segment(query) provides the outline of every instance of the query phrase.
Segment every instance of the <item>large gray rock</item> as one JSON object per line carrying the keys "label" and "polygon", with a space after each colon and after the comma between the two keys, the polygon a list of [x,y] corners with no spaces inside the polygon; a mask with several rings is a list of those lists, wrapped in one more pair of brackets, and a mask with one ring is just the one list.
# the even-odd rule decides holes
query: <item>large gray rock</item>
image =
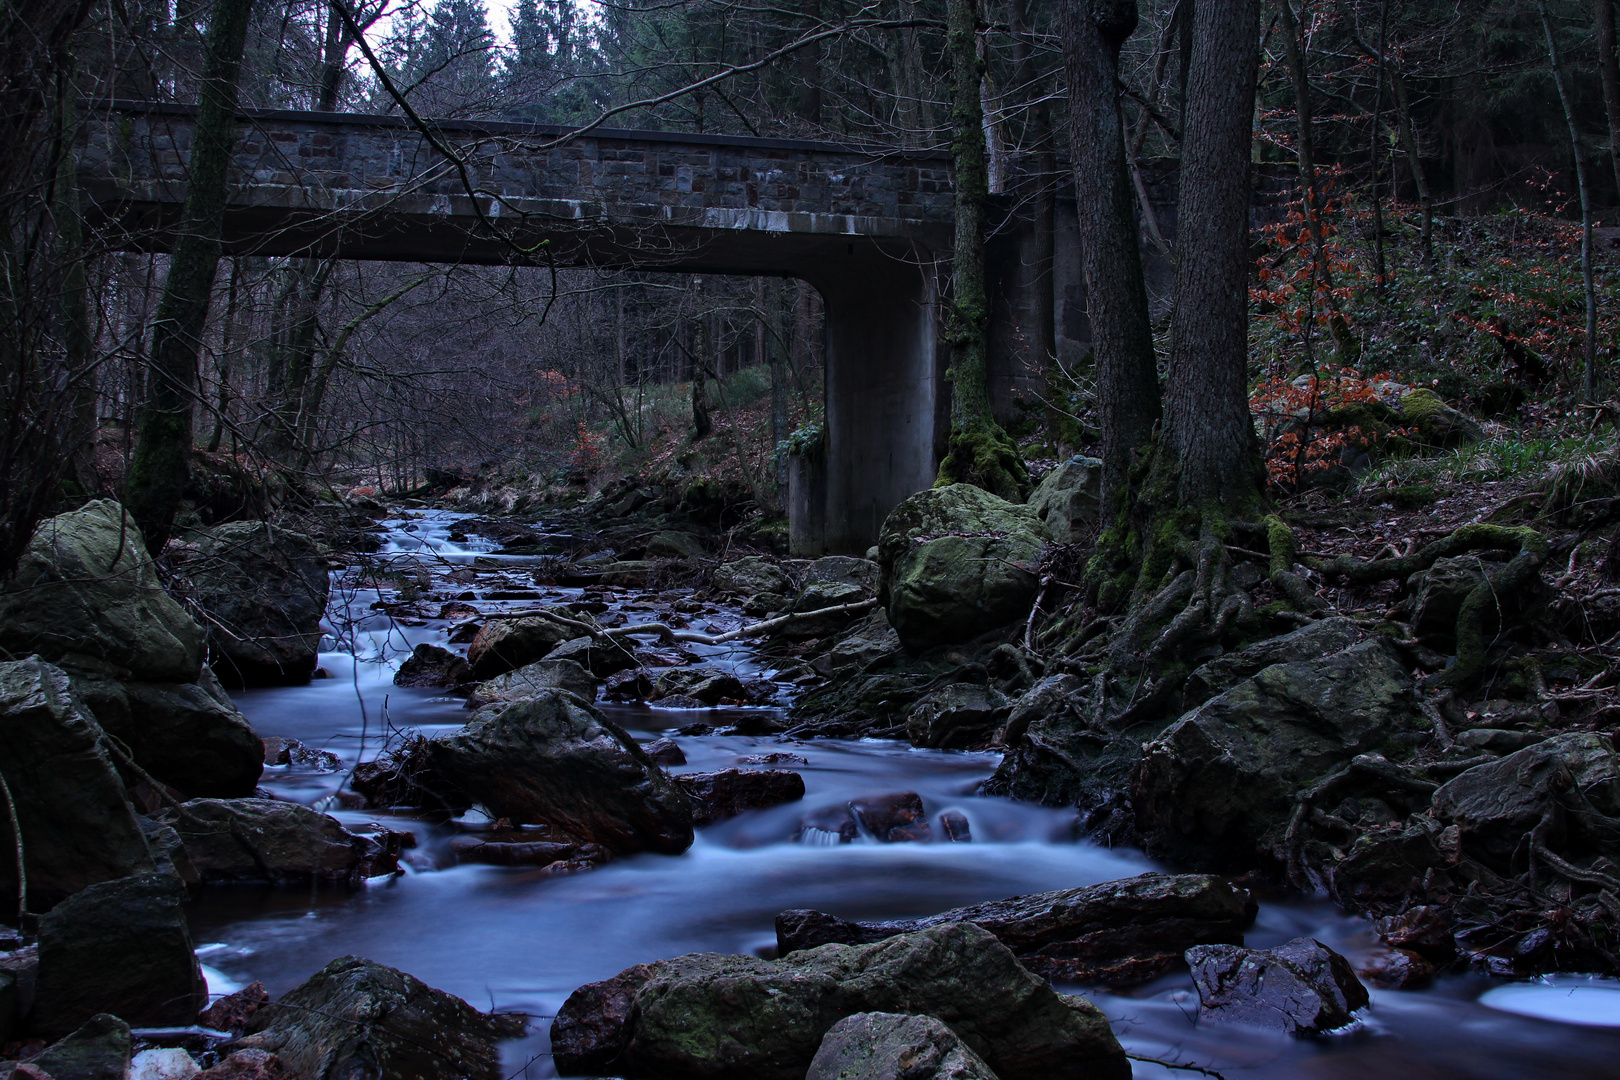
{"label": "large gray rock", "polygon": [[[1487,571],[1497,569],[1502,565],[1498,562],[1487,562],[1477,555],[1470,554],[1456,557],[1438,559],[1428,568],[1413,574],[1407,579],[1407,587],[1413,597],[1412,623],[1415,633],[1449,635],[1455,632],[1458,614],[1468,594],[1485,579]],[[1511,603],[1513,598],[1503,598]]]}
{"label": "large gray rock", "polygon": [[988,931],[1017,955],[1021,964],[1036,975],[1067,982],[1124,984],[1150,979],[1179,964],[1186,948],[1211,943],[1240,944],[1252,913],[1248,894],[1222,879],[1206,875],[1166,875],[1152,873],[1091,886],[1029,895],[953,909],[925,919],[859,923],[808,910],[785,911],[776,917],[778,955],[827,944],[862,944],[947,923],[970,922]]}
{"label": "large gray rock", "polygon": [[1014,701],[1007,716],[1004,739],[1008,749],[994,774],[981,785],[984,794],[1011,797],[1050,806],[1088,806],[1106,798],[1110,791],[1126,783],[1140,752],[1140,743],[1105,731],[1092,730],[1086,713],[1091,695],[1084,681],[1071,673],[1043,677]]}
{"label": "large gray rock", "polygon": [[91,1018],[80,1028],[51,1046],[29,1062],[37,1071],[53,1080],[124,1080],[133,1055],[134,1040],[129,1024],[115,1015],[101,1014]]}
{"label": "large gray rock", "polygon": [[851,556],[829,555],[813,561],[804,573],[803,582],[804,587],[820,584],[849,585],[865,590],[867,595],[874,595],[878,590],[881,574],[880,566],[872,561]]}
{"label": "large gray rock", "polygon": [[1145,748],[1132,794],[1137,826],[1151,853],[1205,867],[1248,867],[1264,854],[1275,855],[1297,794],[1335,767],[1371,750],[1406,757],[1426,724],[1411,680],[1388,646],[1378,638],[1315,660],[1273,665],[1185,715]]}
{"label": "large gray rock", "polygon": [[998,724],[1010,711],[1011,701],[992,687],[971,683],[954,683],[922,697],[907,713],[907,734],[914,746],[932,748],[966,748],[986,745]]}
{"label": "large gray rock", "polygon": [[189,796],[230,798],[252,795],[263,770],[263,742],[212,675],[205,669],[196,683],[119,682],[86,676],[74,678],[75,689],[106,732],[121,741],[139,766],[160,781]]}
{"label": "large gray rock", "polygon": [[274,1003],[258,1010],[248,1024],[249,1034],[235,1046],[272,1051],[295,1077],[353,1080],[369,1077],[421,1080],[498,1080],[503,1074],[495,1041],[520,1034],[512,1023],[481,1013],[460,999],[431,987],[405,973],[350,955],[333,961]]}
{"label": "large gray rock", "polygon": [[841,634],[827,654],[828,674],[837,676],[858,672],[880,659],[900,654],[904,648],[898,635],[889,624],[886,612],[880,608],[872,611]]}
{"label": "large gray rock", "polygon": [[578,664],[586,670],[598,681],[604,681],[613,674],[637,667],[639,663],[631,646],[612,640],[605,640],[586,635],[582,635],[565,641],[557,646],[548,653],[546,659],[552,661],[570,661]]}
{"label": "large gray rock", "polygon": [[1228,945],[1205,945],[1188,950],[1186,955],[1200,998],[1199,1023],[1234,1023],[1283,1031],[1296,1035],[1314,1035],[1349,1025],[1356,1010],[1366,1006],[1370,998],[1347,959],[1312,938],[1298,938],[1272,950],[1259,951]]}
{"label": "large gray rock", "polygon": [[1097,459],[1076,455],[1046,474],[1026,501],[1057,543],[1075,543],[1086,539],[1096,531],[1099,515],[1099,505],[1102,462]]}
{"label": "large gray rock", "polygon": [[175,829],[197,874],[203,882],[289,884],[318,883],[354,885],[394,869],[394,853],[379,841],[345,830],[335,819],[295,803],[259,798],[238,799],[196,799],[154,815],[155,820]]}
{"label": "large gray rock", "polygon": [[[91,885],[132,874],[153,872],[155,865],[123,783],[103,745],[105,735],[73,693],[71,681],[63,670],[35,659],[0,664],[0,770],[15,801],[25,843],[29,909],[39,913]],[[14,916],[17,885],[14,858],[0,857],[0,917]]]}
{"label": "large gray rock", "polygon": [[997,1080],[995,1073],[951,1029],[934,1017],[871,1011],[844,1018],[829,1029],[809,1067],[805,1080]]}
{"label": "large gray rock", "polygon": [[594,701],[597,681],[592,673],[573,660],[546,659],[535,662],[476,685],[470,699],[479,705],[520,700],[531,697],[544,690],[558,689],[570,692],[587,702]]}
{"label": "large gray rock", "polygon": [[209,616],[210,664],[221,679],[232,685],[295,685],[307,682],[317,666],[321,627],[329,591],[329,574],[322,548],[308,536],[261,522],[229,522],[190,536],[183,569],[190,582],[191,596]]}
{"label": "large gray rock", "polygon": [[206,991],[183,910],[184,889],[174,877],[163,874],[143,874],[91,886],[45,913],[40,922],[40,961],[33,1024],[46,1037],[65,1036],[101,1013],[113,1013],[135,1026],[183,1026],[191,1024],[206,1001]]}
{"label": "large gray rock", "polygon": [[53,662],[76,656],[90,657],[144,680],[193,682],[203,667],[204,631],[164,590],[135,523],[118,504],[104,499],[47,520],[38,527],[15,573],[0,594],[0,649],[17,657],[36,653]]}
{"label": "large gray rock", "polygon": [[1131,1070],[1103,1014],[1081,998],[1057,994],[1044,980],[1024,970],[1010,951],[987,932],[969,923],[950,923],[865,946],[827,945],[772,962],[745,955],[692,954],[629,970],[608,983],[580,988],[564,1005],[551,1029],[554,1059],[562,1075],[616,1075],[664,1080],[802,1080],[827,1032],[843,1017],[864,1012],[901,1012],[938,1017],[1005,1080],[1126,1080]]}
{"label": "large gray rock", "polygon": [[1459,827],[1464,852],[1502,873],[1520,873],[1527,867],[1528,837],[1561,798],[1571,800],[1564,792],[1579,793],[1586,807],[1567,802],[1560,829],[1547,840],[1559,848],[1585,848],[1616,857],[1620,852],[1612,842],[1613,827],[1604,828],[1598,817],[1620,818],[1620,760],[1607,733],[1569,731],[1495,761],[1470,768],[1440,787],[1432,796],[1432,812],[1439,820]]}
{"label": "large gray rock", "polygon": [[672,777],[673,782],[687,795],[693,806],[695,827],[703,827],[732,818],[743,812],[768,808],[800,800],[805,796],[805,785],[801,775],[789,770],[733,769],[710,773],[686,773]]}
{"label": "large gray rock", "polygon": [[1253,676],[1274,664],[1311,660],[1343,650],[1363,640],[1368,635],[1347,618],[1334,617],[1312,622],[1290,633],[1267,639],[1243,649],[1217,657],[1204,663],[1189,676],[1184,692],[1185,707],[1191,708]]}
{"label": "large gray rock", "polygon": [[967,483],[922,491],[901,502],[883,523],[878,544],[883,596],[891,623],[908,649],[918,652],[940,644],[964,642],[1026,616],[1039,586],[1034,570],[1050,534],[1030,506],[1010,503]]}
{"label": "large gray rock", "polygon": [[476,678],[486,680],[544,658],[559,644],[577,636],[579,631],[544,616],[532,616],[516,619],[491,619],[480,629],[468,648],[468,661]]}
{"label": "large gray rock", "polygon": [[786,574],[772,562],[760,556],[748,556],[721,565],[713,573],[712,578],[714,586],[724,591],[750,596],[766,593],[787,594],[792,592],[792,583]]}
{"label": "large gray rock", "polygon": [[675,855],[691,845],[693,812],[688,800],[627,733],[586,703],[566,692],[542,691],[529,699],[481,707],[462,731],[429,744],[429,768],[444,786],[458,790],[497,818],[507,818],[515,824],[548,824],[579,841],[596,844],[616,854],[645,850]]}

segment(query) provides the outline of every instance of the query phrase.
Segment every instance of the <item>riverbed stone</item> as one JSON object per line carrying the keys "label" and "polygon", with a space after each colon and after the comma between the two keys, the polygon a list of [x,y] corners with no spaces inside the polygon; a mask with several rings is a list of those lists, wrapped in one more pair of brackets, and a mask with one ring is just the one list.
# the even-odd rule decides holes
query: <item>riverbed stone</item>
{"label": "riverbed stone", "polygon": [[1200,998],[1199,1023],[1231,1023],[1282,1031],[1295,1035],[1314,1035],[1340,1028],[1352,1022],[1355,1012],[1369,1003],[1369,995],[1346,958],[1314,939],[1302,936],[1272,950],[1251,950],[1231,945],[1203,945],[1188,950],[1186,955]]}
{"label": "riverbed stone", "polygon": [[908,736],[913,746],[931,748],[977,748],[986,745],[998,725],[1011,709],[1011,701],[997,690],[981,684],[958,682],[929,693],[912,706],[906,718]]}
{"label": "riverbed stone", "polygon": [[1062,544],[1076,543],[1086,539],[1096,531],[1099,515],[1100,486],[1103,464],[1099,459],[1075,455],[1046,474],[1025,502],[1049,531],[1054,542]]}
{"label": "riverbed stone", "polygon": [[82,655],[145,680],[194,682],[204,664],[205,632],[165,590],[133,519],[116,502],[101,499],[73,512],[46,519],[36,530],[13,575],[0,592],[0,650],[17,657],[37,653],[50,662]]}
{"label": "riverbed stone", "polygon": [[574,694],[545,689],[529,699],[481,707],[461,732],[428,743],[430,771],[473,803],[481,804],[495,818],[507,818],[515,824],[546,824],[618,854],[644,850],[676,855],[693,842],[692,805],[628,734]]}
{"label": "riverbed stone", "polygon": [[93,712],[104,731],[118,739],[140,767],[156,779],[187,796],[239,797],[253,794],[262,772],[265,745],[210,671],[205,669],[194,683],[123,682],[86,676],[74,678],[75,690]]}
{"label": "riverbed stone", "polygon": [[1133,799],[1137,828],[1153,855],[1212,868],[1249,867],[1262,857],[1274,857],[1298,792],[1357,755],[1377,750],[1393,758],[1408,756],[1427,723],[1405,667],[1381,639],[1373,639],[1315,660],[1272,665],[1185,715],[1145,748],[1136,772]]}
{"label": "riverbed stone", "polygon": [[750,597],[768,593],[787,594],[793,591],[790,579],[776,564],[760,556],[748,556],[722,564],[713,572],[712,579],[714,586],[720,590]]}
{"label": "riverbed stone", "polygon": [[945,923],[971,922],[989,932],[1016,954],[1025,968],[1044,977],[1067,982],[1123,984],[1145,981],[1179,965],[1184,951],[1196,945],[1217,943],[1240,944],[1254,909],[1245,891],[1216,876],[1148,874],[1091,886],[1022,896],[953,909],[924,919],[855,923],[815,911],[798,910],[779,913],[776,922],[778,955],[828,943],[863,944]]}
{"label": "riverbed stone", "polygon": [[468,661],[476,679],[485,680],[545,658],[557,645],[578,635],[578,630],[541,615],[512,619],[491,619],[480,629],[468,648]]}
{"label": "riverbed stone", "polygon": [[827,673],[831,676],[843,676],[859,672],[882,659],[900,655],[904,648],[899,636],[890,625],[885,611],[879,608],[869,612],[862,618],[840,634],[827,654]]}
{"label": "riverbed stone", "polygon": [[324,549],[305,534],[256,521],[230,522],[188,535],[180,568],[189,583],[189,594],[208,615],[210,663],[216,674],[230,686],[299,685],[307,682],[316,668],[330,584]]}
{"label": "riverbed stone", "polygon": [[503,1074],[495,1041],[517,1035],[513,1022],[481,1013],[459,998],[429,986],[403,972],[358,957],[348,956],[334,960],[273,1004],[260,1009],[248,1024],[249,1035],[235,1045],[273,1052],[294,1076],[317,1078],[401,1077],[417,1080],[498,1080]]}
{"label": "riverbed stone", "polygon": [[837,610],[872,598],[870,592],[856,585],[833,582],[820,582],[808,586],[800,592],[791,607],[792,613],[798,617],[772,631],[777,636],[797,641],[820,638],[839,633],[861,616],[861,612]]}
{"label": "riverbed stone", "polygon": [[1368,637],[1367,633],[1346,617],[1332,617],[1313,622],[1289,633],[1266,639],[1242,649],[1209,660],[1191,672],[1183,692],[1185,706],[1191,709],[1275,664],[1313,660],[1348,648]]}
{"label": "riverbed stone", "polygon": [[[1126,1080],[1131,1070],[1103,1014],[1081,998],[1055,993],[1046,981],[1024,970],[1006,947],[972,923],[950,923],[864,946],[827,945],[770,962],[749,956],[692,953],[623,973],[610,996],[587,986],[568,999],[554,1024],[553,1046],[559,1071],[566,1075],[609,1071],[628,1078],[713,1078],[721,1080],[802,1080],[827,1032],[843,1017],[864,1012],[898,1012],[933,1016],[947,1025],[1004,1080]],[[632,999],[615,1017],[592,1011],[603,1000],[620,1001]]]}
{"label": "riverbed stone", "polygon": [[882,525],[878,545],[882,573],[881,592],[892,625],[908,649],[916,653],[941,644],[964,642],[1026,616],[1038,587],[1035,566],[1050,535],[1032,507],[1009,503],[973,485],[956,484],[916,493],[899,504]]}
{"label": "riverbed stone", "polygon": [[806,794],[802,775],[789,770],[733,768],[711,773],[689,773],[672,776],[674,783],[684,791],[693,804],[694,825],[700,828],[729,819],[747,811],[764,809],[800,800]]}
{"label": "riverbed stone", "polygon": [[803,577],[804,587],[820,584],[847,585],[862,589],[867,596],[876,595],[881,580],[881,567],[875,561],[843,555],[828,555],[815,560],[806,568]]}
{"label": "riverbed stone", "polygon": [[465,658],[445,648],[429,643],[422,643],[415,646],[411,656],[402,663],[393,680],[396,686],[464,691],[475,679],[471,667]]}
{"label": "riverbed stone", "polygon": [[823,1038],[804,1080],[997,1080],[995,1072],[945,1024],[931,1016],[870,1012],[847,1017],[834,1024]]}
{"label": "riverbed stone", "polygon": [[264,798],[198,799],[156,813],[154,819],[177,830],[190,860],[204,883],[327,884],[358,885],[367,878],[394,871],[397,848],[378,839],[350,832],[334,819],[302,805]]}
{"label": "riverbed stone", "polygon": [[570,692],[587,702],[594,701],[597,681],[590,672],[573,660],[548,658],[477,684],[471,695],[471,701],[478,705],[519,700],[530,697],[544,690],[558,689]]}
{"label": "riverbed stone", "polygon": [[578,636],[563,642],[549,652],[546,660],[575,662],[589,672],[593,678],[600,682],[621,671],[637,667],[639,663],[631,645],[623,644],[615,640],[605,640],[589,636]]}
{"label": "riverbed stone", "polygon": [[655,534],[648,540],[646,550],[649,557],[693,560],[703,558],[706,552],[702,541],[691,533],[671,530],[665,530]]}
{"label": "riverbed stone", "polygon": [[182,1026],[191,1024],[206,1001],[206,991],[183,910],[184,890],[178,880],[166,874],[142,874],[90,886],[47,912],[40,921],[39,971],[33,1018],[34,1029],[48,1037],[67,1035],[101,1013],[112,1013],[137,1026]]}
{"label": "riverbed stone", "polygon": [[[1595,732],[1568,732],[1548,739],[1500,759],[1468,769],[1441,786],[1432,796],[1432,813],[1441,821],[1459,827],[1463,851],[1501,873],[1522,873],[1528,854],[1527,837],[1562,798],[1568,810],[1562,816],[1562,829],[1547,840],[1566,852],[1584,849],[1620,857],[1620,846],[1613,844],[1613,828],[1600,820],[1620,817],[1620,764],[1610,734]],[[1586,807],[1573,803],[1577,792]]]}
{"label": "riverbed stone", "polygon": [[1049,806],[1092,806],[1109,799],[1113,792],[1128,785],[1130,774],[1141,753],[1140,741],[1121,733],[1091,727],[1087,714],[1092,694],[1083,679],[1066,673],[1042,677],[1012,703],[1006,719],[1003,740],[1008,749],[994,774],[981,785],[983,794],[1010,797]]}
{"label": "riverbed stone", "polygon": [[79,1028],[46,1049],[28,1063],[38,1074],[53,1080],[124,1080],[133,1055],[134,1042],[130,1025],[116,1015],[102,1013],[90,1018]]}
{"label": "riverbed stone", "polygon": [[[157,869],[121,778],[103,745],[104,734],[74,693],[67,672],[35,658],[0,664],[0,769],[15,801],[25,843],[29,909],[39,913],[93,884]],[[0,916],[14,916],[18,882],[14,858],[0,858]]]}

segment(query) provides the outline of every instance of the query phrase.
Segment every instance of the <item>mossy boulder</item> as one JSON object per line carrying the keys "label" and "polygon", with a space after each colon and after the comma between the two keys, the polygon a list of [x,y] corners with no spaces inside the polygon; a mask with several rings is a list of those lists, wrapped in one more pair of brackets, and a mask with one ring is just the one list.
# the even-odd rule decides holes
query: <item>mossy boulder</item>
{"label": "mossy boulder", "polygon": [[531,697],[545,690],[560,689],[574,694],[587,702],[595,700],[597,679],[578,662],[567,659],[544,659],[479,684],[472,690],[471,701],[478,705],[515,701]]}
{"label": "mossy boulder", "polygon": [[1405,425],[1415,428],[1420,441],[1432,446],[1448,447],[1482,440],[1486,433],[1477,421],[1447,404],[1431,388],[1419,387],[1405,391],[1400,397],[1400,411]]}
{"label": "mossy boulder", "polygon": [[329,589],[329,574],[323,549],[309,536],[256,521],[227,523],[189,536],[182,565],[192,598],[209,616],[210,665],[221,679],[232,686],[295,685],[307,682],[316,668]]}
{"label": "mossy boulder", "polygon": [[908,1080],[998,1080],[995,1073],[949,1027],[934,1017],[893,1013],[871,1012],[848,1017],[835,1024],[823,1039],[806,1075],[806,1080],[889,1080],[900,1076]]}
{"label": "mossy boulder", "polygon": [[349,955],[332,961],[300,986],[255,1013],[239,1046],[273,1051],[294,1077],[408,1077],[417,1080],[498,1080],[504,1075],[496,1042],[520,1034],[520,1024],[480,1012],[461,999],[431,987],[403,972]]}
{"label": "mossy boulder", "polygon": [[1099,517],[1100,486],[1103,463],[1097,459],[1075,455],[1044,476],[1027,501],[1057,543],[1074,543],[1085,539],[1095,531]]}
{"label": "mossy boulder", "polygon": [[792,592],[792,585],[787,575],[774,563],[760,556],[749,556],[724,563],[713,572],[712,579],[716,589],[751,597],[766,593],[785,594]]}
{"label": "mossy boulder", "polygon": [[17,657],[35,653],[52,662],[85,656],[135,678],[188,683],[197,679],[204,659],[205,633],[195,620],[165,591],[135,523],[119,504],[105,499],[40,523],[13,576],[0,592],[0,649]]}
{"label": "mossy boulder", "polygon": [[298,804],[265,798],[197,799],[160,811],[153,819],[177,831],[190,863],[204,883],[291,885],[314,884],[360,885],[366,878],[393,871],[397,852],[375,838],[350,832],[333,818]]}
{"label": "mossy boulder", "polygon": [[848,1015],[876,1011],[935,1016],[1006,1080],[1127,1080],[1131,1069],[1103,1014],[1083,999],[1055,992],[1045,980],[1026,971],[1007,947],[976,925],[957,921],[863,946],[828,945],[794,953],[776,962],[740,955],[691,954],[628,970],[609,983],[586,986],[572,994],[552,1026],[552,1045],[558,1070],[565,1075],[614,1075],[665,1080],[802,1080],[827,1032]]}
{"label": "mossy boulder", "polygon": [[866,559],[839,555],[829,555],[813,561],[804,573],[804,585],[831,584],[856,586],[874,595],[878,589],[882,571],[877,563]]}
{"label": "mossy boulder", "polygon": [[558,645],[577,636],[579,631],[542,615],[512,619],[491,619],[480,629],[468,648],[467,658],[474,676],[480,680],[490,679],[544,658]]}
{"label": "mossy boulder", "polygon": [[970,683],[955,683],[930,693],[918,701],[907,713],[907,732],[913,746],[933,748],[974,748],[986,745],[1000,720],[1007,715],[1012,703],[1003,694],[988,686]]}
{"label": "mossy boulder", "polygon": [[1151,854],[1209,869],[1241,868],[1281,856],[1282,833],[1295,805],[1294,796],[1335,768],[1366,752],[1407,757],[1426,724],[1413,683],[1395,653],[1382,639],[1373,639],[1315,660],[1272,665],[1182,717],[1144,748],[1132,795],[1137,827]]}
{"label": "mossy boulder", "polygon": [[1035,568],[1050,534],[1031,506],[1010,503],[972,485],[956,484],[920,492],[903,501],[884,522],[877,544],[882,575],[880,591],[892,625],[908,649],[919,652],[938,645],[963,642],[1027,616],[1038,586]]}

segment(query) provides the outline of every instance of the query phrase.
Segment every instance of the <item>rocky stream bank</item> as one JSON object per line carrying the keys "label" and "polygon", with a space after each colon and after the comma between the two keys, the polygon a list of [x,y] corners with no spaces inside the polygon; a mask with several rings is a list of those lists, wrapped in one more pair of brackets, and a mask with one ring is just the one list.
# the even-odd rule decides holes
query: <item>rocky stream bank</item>
{"label": "rocky stream bank", "polygon": [[[1438,980],[1445,1002],[1483,978],[1569,971],[1611,973],[1620,775],[1602,715],[1560,709],[1546,676],[1493,684],[1479,700],[1425,690],[1459,606],[1490,570],[1490,548],[1416,571],[1379,614],[1328,609],[1236,646],[1189,651],[1175,699],[1136,687],[1153,708],[1105,709],[1130,674],[1085,657],[1086,626],[1052,635],[1064,545],[1094,528],[1094,468],[1082,458],[1054,470],[1024,507],[961,486],[923,493],[897,508],[869,556],[784,561],[618,490],[553,526],[432,511],[328,508],[295,523],[232,523],[180,540],[152,562],[119,508],[103,502],[47,522],[0,608],[0,758],[18,856],[0,859],[0,904],[15,926],[0,958],[0,1076],[149,1077],[613,1075],[627,1077],[1120,1077],[1162,1075],[1161,1061],[1217,1063],[1230,1075],[1314,1075],[1325,1032],[1389,1036],[1411,1022],[1411,993]],[[1576,1075],[1617,1048],[1598,1037],[1568,1050],[1556,1075]],[[1330,898],[1350,915],[1286,915],[1300,889]],[[1263,603],[1272,577],[1241,562],[1232,577]],[[385,965],[445,972],[458,997]],[[1375,1063],[1392,1038],[1350,1055]],[[532,993],[517,971],[544,971]]]}

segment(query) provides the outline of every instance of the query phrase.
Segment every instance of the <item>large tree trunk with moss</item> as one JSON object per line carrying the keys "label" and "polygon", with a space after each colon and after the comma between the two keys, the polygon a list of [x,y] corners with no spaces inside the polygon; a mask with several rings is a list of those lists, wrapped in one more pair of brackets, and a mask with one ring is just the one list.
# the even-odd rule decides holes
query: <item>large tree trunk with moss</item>
{"label": "large tree trunk with moss", "polygon": [[1102,433],[1102,520],[1111,523],[1128,510],[1132,501],[1128,474],[1138,453],[1146,449],[1161,416],[1156,360],[1119,102],[1119,53],[1138,23],[1135,0],[1089,0],[1063,8],[1062,37],[1070,104],[1070,137],[1089,324],[1096,366],[1099,421]]}
{"label": "large tree trunk with moss", "polygon": [[187,200],[173,250],[165,288],[154,323],[145,410],[126,490],[126,501],[152,551],[161,550],[168,538],[189,477],[198,359],[220,252],[228,164],[237,138],[236,113],[237,85],[252,0],[216,0],[211,12],[199,106],[190,159]]}
{"label": "large tree trunk with moss", "polygon": [[951,384],[951,427],[946,457],[940,464],[938,484],[969,482],[1008,500],[1020,502],[1029,494],[1028,474],[1017,448],[993,418],[988,383],[988,338],[989,304],[985,278],[985,214],[988,191],[988,167],[980,93],[982,66],[976,46],[978,12],[976,0],[950,0],[948,42],[953,74],[953,154],[955,170],[955,217],[950,337],[952,345]]}
{"label": "large tree trunk with moss", "polygon": [[1250,165],[1252,119],[1258,62],[1259,0],[1205,0],[1194,9],[1194,40],[1182,158],[1175,301],[1168,369],[1168,448],[1175,458],[1177,502],[1186,509],[1216,509],[1229,516],[1253,512],[1262,497],[1262,473],[1247,396]]}

